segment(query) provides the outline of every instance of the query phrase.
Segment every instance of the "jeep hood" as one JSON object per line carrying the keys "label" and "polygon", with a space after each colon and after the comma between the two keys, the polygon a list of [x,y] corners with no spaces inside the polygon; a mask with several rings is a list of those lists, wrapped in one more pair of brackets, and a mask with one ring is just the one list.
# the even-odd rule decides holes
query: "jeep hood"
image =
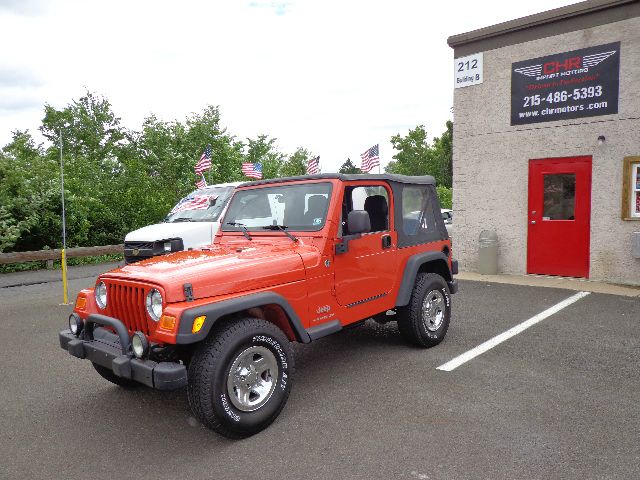
{"label": "jeep hood", "polygon": [[300,247],[296,245],[251,243],[247,246],[235,247],[215,245],[209,249],[177,252],[168,255],[147,259],[103,274],[100,278],[137,281],[159,285],[164,290],[166,302],[172,303],[185,300],[183,284],[188,283],[192,285],[194,299],[210,297],[271,287],[276,285],[300,281],[305,277],[304,266],[298,248],[307,250],[311,247]]}

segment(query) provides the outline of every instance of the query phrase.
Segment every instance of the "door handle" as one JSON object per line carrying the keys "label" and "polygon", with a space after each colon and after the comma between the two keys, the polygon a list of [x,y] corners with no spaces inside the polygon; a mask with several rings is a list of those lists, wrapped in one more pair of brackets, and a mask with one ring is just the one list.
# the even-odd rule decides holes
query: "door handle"
{"label": "door handle", "polygon": [[392,243],[390,235],[385,235],[383,236],[382,237],[382,247],[383,249],[390,248]]}

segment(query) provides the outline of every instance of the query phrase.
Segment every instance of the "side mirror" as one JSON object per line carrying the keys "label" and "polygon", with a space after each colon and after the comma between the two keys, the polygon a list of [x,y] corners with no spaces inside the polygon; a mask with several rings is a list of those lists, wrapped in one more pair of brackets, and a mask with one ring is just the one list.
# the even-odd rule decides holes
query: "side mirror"
{"label": "side mirror", "polygon": [[371,224],[369,214],[366,210],[354,210],[348,213],[347,224],[349,235],[371,232]]}

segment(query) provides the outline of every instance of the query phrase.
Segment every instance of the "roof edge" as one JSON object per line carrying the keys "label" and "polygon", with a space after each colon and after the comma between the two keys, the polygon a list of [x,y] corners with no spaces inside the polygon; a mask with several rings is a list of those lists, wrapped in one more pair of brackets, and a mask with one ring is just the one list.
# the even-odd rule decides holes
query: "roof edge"
{"label": "roof edge", "polygon": [[283,177],[247,182],[240,185],[239,187],[248,187],[262,185],[310,180],[337,179],[343,181],[372,181],[376,180],[387,181],[393,181],[401,183],[414,184],[436,184],[435,178],[429,175],[419,176],[410,176],[394,174],[352,174],[330,173],[323,173],[323,174],[296,176],[292,177]]}
{"label": "roof edge", "polygon": [[577,3],[508,21],[491,26],[456,35],[450,36],[447,40],[448,45],[453,48],[526,29],[556,22],[570,18],[581,16],[607,9],[614,8],[637,2],[639,0],[589,0],[583,2]]}

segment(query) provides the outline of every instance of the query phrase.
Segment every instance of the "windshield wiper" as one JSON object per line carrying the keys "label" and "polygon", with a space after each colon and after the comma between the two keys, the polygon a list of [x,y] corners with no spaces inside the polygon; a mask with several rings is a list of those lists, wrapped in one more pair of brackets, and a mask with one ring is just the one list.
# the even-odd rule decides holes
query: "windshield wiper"
{"label": "windshield wiper", "polygon": [[248,240],[252,240],[252,238],[248,232],[248,231],[244,224],[239,222],[226,222],[227,225],[234,226],[240,226],[244,235]]}
{"label": "windshield wiper", "polygon": [[177,222],[190,222],[195,221],[191,218],[189,217],[180,217],[170,220],[170,223]]}
{"label": "windshield wiper", "polygon": [[286,230],[288,227],[284,225],[269,225],[265,226],[259,227],[265,230],[279,230],[283,232],[294,242],[298,242],[298,238],[297,238]]}

